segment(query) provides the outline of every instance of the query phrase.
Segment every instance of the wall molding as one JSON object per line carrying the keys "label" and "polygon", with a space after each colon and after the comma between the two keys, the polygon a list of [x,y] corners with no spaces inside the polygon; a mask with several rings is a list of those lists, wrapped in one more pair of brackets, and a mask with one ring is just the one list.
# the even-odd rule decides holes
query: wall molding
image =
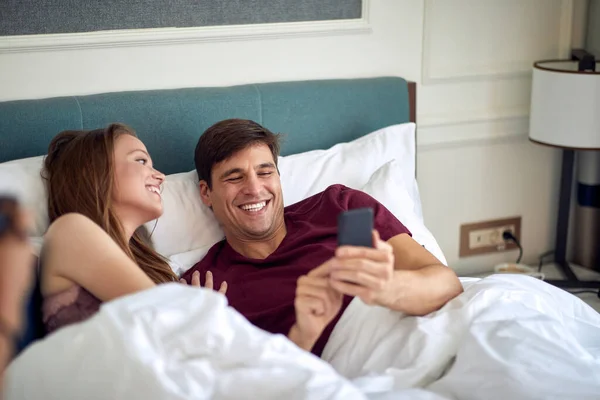
{"label": "wall molding", "polygon": [[[498,64],[478,66],[476,70],[463,72],[456,72],[449,71],[437,74],[432,72],[432,63],[431,58],[433,34],[432,29],[432,23],[428,18],[427,10],[433,6],[435,0],[425,0],[424,4],[423,37],[422,68],[422,84],[431,84],[465,82],[477,80],[515,78],[521,78],[531,75],[531,64],[530,60],[513,60]],[[559,58],[564,58],[568,56],[571,47],[572,27],[572,23],[574,7],[574,0],[562,0],[560,8],[559,37],[558,50],[554,57]]]}
{"label": "wall molding", "polygon": [[461,147],[469,145],[519,141],[524,140],[528,137],[529,125],[529,117],[524,110],[516,109],[512,110],[508,109],[494,114],[482,114],[473,116],[461,115],[444,119],[444,116],[427,117],[423,123],[417,118],[418,123],[417,144],[419,150],[430,150]]}
{"label": "wall molding", "polygon": [[232,41],[266,39],[275,39],[299,36],[324,36],[337,35],[368,34],[373,33],[369,18],[370,0],[362,0],[362,17],[358,19],[258,24],[179,28],[137,29],[64,34],[6,36],[0,37],[0,53],[16,53],[63,50],[134,46],[145,46],[170,44]]}
{"label": "wall molding", "polygon": [[441,113],[435,114],[431,113],[417,116],[417,120],[420,127],[427,128],[454,125],[463,125],[472,123],[487,122],[502,120],[521,118],[529,118],[529,109],[525,107],[514,107],[512,108],[499,108],[492,111],[478,111],[474,110],[468,111],[448,113]]}

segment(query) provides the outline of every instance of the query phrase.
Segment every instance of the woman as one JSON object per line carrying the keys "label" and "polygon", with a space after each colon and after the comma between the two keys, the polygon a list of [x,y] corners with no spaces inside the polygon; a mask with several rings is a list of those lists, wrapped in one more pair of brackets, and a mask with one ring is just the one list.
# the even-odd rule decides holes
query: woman
{"label": "woman", "polygon": [[[159,217],[163,211],[160,192],[165,176],[154,168],[147,150],[131,128],[121,124],[112,124],[106,128],[89,131],[64,131],[57,135],[50,144],[44,167],[43,175],[47,182],[50,226],[45,237],[41,261],[41,291],[44,299],[42,313],[47,332],[51,332],[65,325],[81,321],[97,312],[101,303],[125,295],[150,288],[157,284],[177,281],[177,278],[164,258],[154,251],[144,238],[141,228],[145,223]],[[227,288],[224,284],[219,290],[224,293]]]}

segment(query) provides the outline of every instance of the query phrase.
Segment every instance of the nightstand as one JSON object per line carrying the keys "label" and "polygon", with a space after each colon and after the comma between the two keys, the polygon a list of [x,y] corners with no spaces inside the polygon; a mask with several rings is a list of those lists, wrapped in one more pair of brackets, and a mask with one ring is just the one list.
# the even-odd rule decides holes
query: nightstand
{"label": "nightstand", "polygon": [[[596,289],[580,289],[574,288],[567,291],[572,293],[600,313],[600,299],[597,294],[598,290]],[[600,272],[585,268],[572,264],[570,264],[573,271],[577,277],[579,279],[583,281],[590,280],[600,281]],[[562,279],[563,277],[558,266],[553,263],[548,263],[543,265],[541,270],[545,275],[545,279]],[[486,273],[471,275],[470,276],[481,278],[494,274],[494,270]],[[533,266],[532,267],[537,268],[537,266]],[[565,289],[561,288],[563,290],[567,290]]]}

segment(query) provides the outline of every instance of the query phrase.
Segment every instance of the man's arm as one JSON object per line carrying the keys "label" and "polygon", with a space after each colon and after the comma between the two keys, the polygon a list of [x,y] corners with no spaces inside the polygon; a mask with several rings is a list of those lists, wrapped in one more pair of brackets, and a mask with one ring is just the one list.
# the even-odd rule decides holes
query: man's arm
{"label": "man's arm", "polygon": [[375,231],[374,236],[375,248],[345,246],[337,249],[335,260],[332,266],[331,285],[342,293],[360,297],[366,304],[375,304],[413,315],[425,315],[438,309],[462,292],[462,286],[453,270],[445,266],[430,253],[417,243],[407,234],[399,234],[384,242]]}
{"label": "man's arm", "polygon": [[392,247],[394,258],[394,274],[391,293],[397,295],[389,301],[387,307],[415,315],[425,315],[440,308],[463,291],[461,283],[453,270],[444,265],[435,257],[407,234],[400,234],[389,239],[387,243]]}

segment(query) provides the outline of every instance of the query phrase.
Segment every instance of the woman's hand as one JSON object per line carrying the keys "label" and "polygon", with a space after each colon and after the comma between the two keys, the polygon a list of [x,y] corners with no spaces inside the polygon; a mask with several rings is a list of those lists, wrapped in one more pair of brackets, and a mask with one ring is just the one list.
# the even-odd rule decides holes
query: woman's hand
{"label": "woman's hand", "polygon": [[[208,270],[206,274],[205,284],[205,288],[214,290],[214,283],[213,274]],[[202,287],[200,283],[200,273],[196,270],[192,275],[191,286]],[[220,286],[218,292],[223,294],[227,294],[226,293],[228,286],[227,282],[223,281]],[[186,280],[182,278],[180,282],[184,284],[187,284]]]}

